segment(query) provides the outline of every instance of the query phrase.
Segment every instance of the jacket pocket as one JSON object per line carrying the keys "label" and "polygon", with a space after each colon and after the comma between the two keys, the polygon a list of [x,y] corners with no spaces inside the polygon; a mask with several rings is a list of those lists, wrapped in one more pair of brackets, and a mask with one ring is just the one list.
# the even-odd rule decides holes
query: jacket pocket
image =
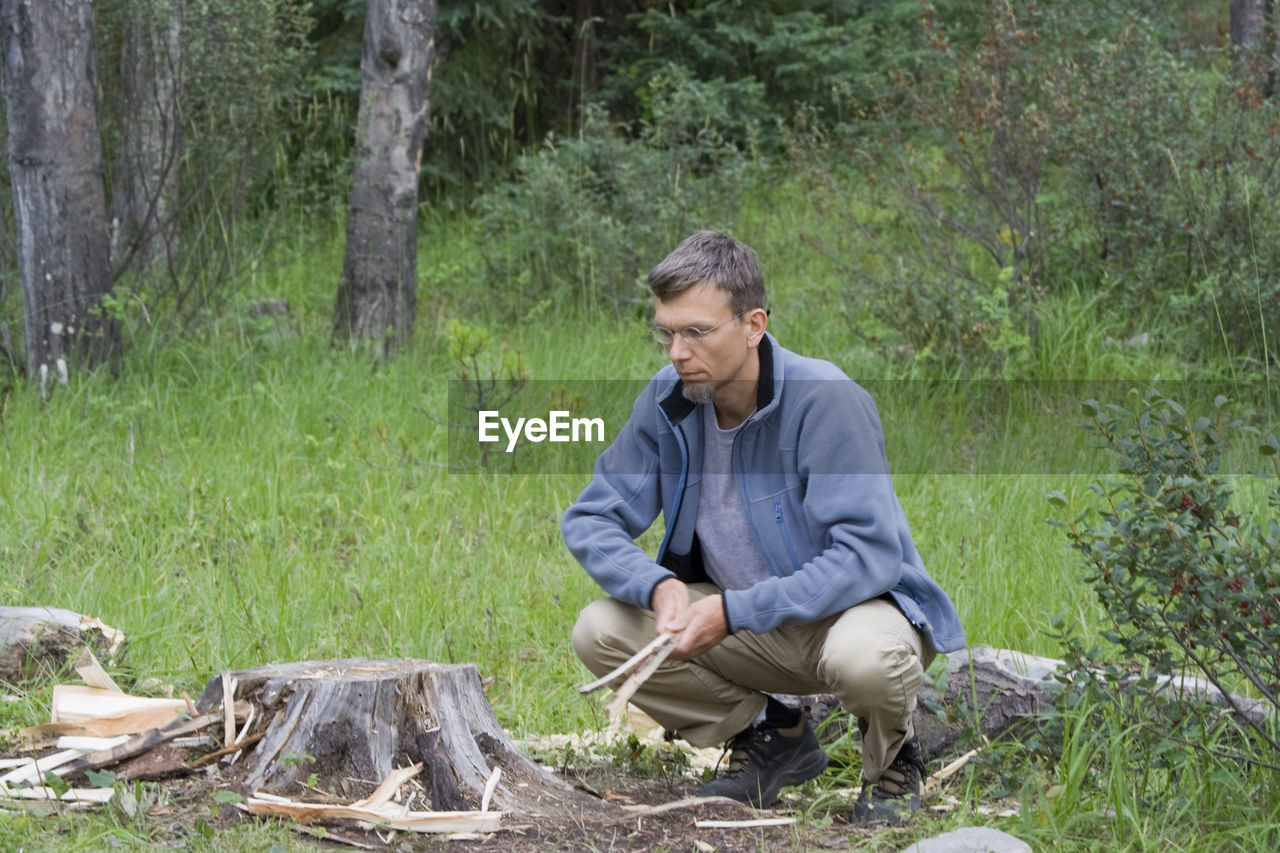
{"label": "jacket pocket", "polygon": [[782,504],[780,501],[775,503],[774,513],[784,547],[793,572],[800,570],[800,564],[796,556],[790,534],[787,528],[782,509]]}

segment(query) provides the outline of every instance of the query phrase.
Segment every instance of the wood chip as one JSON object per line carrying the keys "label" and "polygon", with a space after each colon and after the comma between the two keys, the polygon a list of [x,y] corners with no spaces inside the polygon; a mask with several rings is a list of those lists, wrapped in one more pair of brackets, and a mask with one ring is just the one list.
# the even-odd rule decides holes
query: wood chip
{"label": "wood chip", "polygon": [[400,769],[392,770],[367,798],[353,802],[352,806],[358,808],[376,809],[389,802],[403,784],[418,775],[422,770],[424,765],[420,762]]}
{"label": "wood chip", "polygon": [[496,789],[502,774],[501,767],[495,766],[489,776],[483,790],[480,811],[483,813],[489,811],[491,799]]}
{"label": "wood chip", "polygon": [[233,744],[235,739],[235,723],[232,711],[234,700],[234,685],[229,671],[222,671],[221,676],[223,699],[224,746],[229,746]]}
{"label": "wood chip", "polygon": [[89,648],[85,646],[75,666],[76,671],[88,686],[124,695],[124,692],[101,666],[97,658]]}

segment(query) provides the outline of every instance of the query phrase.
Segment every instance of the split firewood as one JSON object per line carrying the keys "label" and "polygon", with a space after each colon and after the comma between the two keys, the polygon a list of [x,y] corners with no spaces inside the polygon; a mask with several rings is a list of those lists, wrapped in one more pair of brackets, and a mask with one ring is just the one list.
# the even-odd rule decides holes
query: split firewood
{"label": "split firewood", "polygon": [[186,710],[186,704],[180,699],[159,698],[134,696],[98,687],[71,685],[56,685],[52,692],[50,723],[71,723],[147,710],[170,710],[170,719]]}
{"label": "split firewood", "polygon": [[[178,719],[162,728],[156,728],[136,735],[126,742],[111,748],[90,753],[57,770],[57,775],[69,777],[88,770],[105,767],[146,752],[173,739],[193,734],[222,721],[221,710],[192,719]],[[248,702],[236,702],[234,714],[239,717],[247,717],[250,709]]]}

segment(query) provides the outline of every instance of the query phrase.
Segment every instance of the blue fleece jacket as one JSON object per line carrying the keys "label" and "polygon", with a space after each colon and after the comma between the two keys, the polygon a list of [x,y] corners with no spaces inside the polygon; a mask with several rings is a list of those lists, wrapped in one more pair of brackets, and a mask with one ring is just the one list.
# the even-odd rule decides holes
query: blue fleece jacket
{"label": "blue fleece jacket", "polygon": [[[941,653],[964,648],[965,638],[954,605],[927,573],[913,543],[905,514],[892,486],[878,413],[870,395],[831,363],[790,353],[768,334],[761,340],[757,407],[738,434],[732,452],[733,471],[754,535],[773,576],[747,589],[724,591],[724,607],[730,630],[763,633],[782,625],[807,624],[886,593]],[[631,417],[596,462],[592,481],[563,516],[562,531],[569,550],[609,595],[648,610],[655,585],[672,576],[687,582],[707,581],[694,528],[701,476],[702,440],[694,405],[683,397],[675,370],[669,365],[658,372],[635,401]],[[655,561],[633,543],[663,513],[667,531]]]}

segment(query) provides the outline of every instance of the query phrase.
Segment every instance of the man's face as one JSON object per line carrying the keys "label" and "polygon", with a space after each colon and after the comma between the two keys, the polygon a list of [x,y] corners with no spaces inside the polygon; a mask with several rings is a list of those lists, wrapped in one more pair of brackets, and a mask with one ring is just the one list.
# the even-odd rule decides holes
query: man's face
{"label": "man's face", "polygon": [[[743,372],[763,332],[763,323],[754,322],[755,310],[735,318],[726,294],[711,283],[705,281],[666,300],[655,300],[654,324],[676,332],[667,352],[672,363],[683,380],[685,396],[696,403],[711,402],[716,391],[734,380],[743,378]],[[702,330],[712,330],[694,343],[686,342],[680,331],[690,327]],[[762,318],[765,312],[757,309]]]}

